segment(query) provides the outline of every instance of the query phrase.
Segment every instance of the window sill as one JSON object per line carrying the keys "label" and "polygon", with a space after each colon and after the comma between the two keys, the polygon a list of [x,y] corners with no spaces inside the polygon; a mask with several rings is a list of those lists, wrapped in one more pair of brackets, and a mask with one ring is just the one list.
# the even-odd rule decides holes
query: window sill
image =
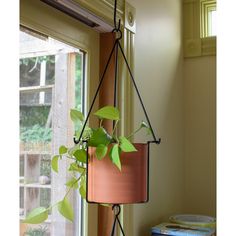
{"label": "window sill", "polygon": [[189,57],[196,57],[205,56],[216,55],[216,38],[215,36],[213,37],[200,38],[190,39],[185,39],[184,42],[184,57],[188,58]]}

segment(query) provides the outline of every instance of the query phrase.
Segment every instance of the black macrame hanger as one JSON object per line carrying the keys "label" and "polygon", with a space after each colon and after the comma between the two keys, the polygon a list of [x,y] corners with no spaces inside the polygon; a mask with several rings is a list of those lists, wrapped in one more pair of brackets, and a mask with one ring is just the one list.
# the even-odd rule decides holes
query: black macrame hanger
{"label": "black macrame hanger", "polygon": [[114,11],[114,29],[111,31],[118,34],[118,36],[116,39],[109,56],[107,63],[103,72],[98,86],[94,96],[90,107],[86,118],[80,134],[79,139],[74,138],[74,143],[76,144],[80,143],[83,133],[94,105],[98,94],[102,84],[109,65],[113,54],[115,51],[115,73],[114,94],[114,105],[116,108],[117,98],[117,84],[118,64],[118,57],[119,49],[124,60],[128,70],[131,79],[134,87],[145,115],[147,121],[150,128],[153,139],[152,141],[149,141],[149,143],[153,143],[160,144],[161,140],[160,138],[157,139],[154,132],[149,118],[142,99],[138,89],[133,75],[127,59],[121,46],[120,41],[122,38],[122,32],[120,28],[120,18],[117,25],[116,15],[117,9],[117,0],[115,0]]}
{"label": "black macrame hanger", "polygon": [[[118,54],[120,50],[122,57],[124,60],[134,87],[145,115],[147,121],[150,128],[153,139],[152,141],[148,141],[148,143],[153,143],[160,144],[161,140],[160,138],[157,139],[153,130],[152,126],[140,94],[135,81],[130,67],[128,63],[128,61],[121,46],[120,41],[122,38],[122,32],[120,28],[121,26],[121,22],[120,18],[117,24],[117,18],[116,20],[117,12],[117,0],[115,0],[114,7],[114,29],[111,31],[117,34],[117,35],[116,39],[109,56],[107,63],[103,72],[98,86],[94,96],[90,107],[86,118],[80,134],[79,139],[74,138],[74,142],[75,144],[79,144],[81,140],[84,131],[90,115],[103,81],[109,65],[113,54],[115,53],[115,70],[114,74],[115,78],[114,83],[114,107],[118,106],[117,105],[117,85],[118,63]],[[115,204],[111,207],[114,212],[114,220],[111,233],[111,236],[115,236],[115,231],[116,225],[118,222],[118,225],[121,231],[123,236],[125,236],[125,234],[119,219],[119,215],[121,210],[121,208],[119,204]],[[113,122],[113,126],[114,128],[114,124]]]}
{"label": "black macrame hanger", "polygon": [[119,219],[119,216],[121,209],[119,204],[116,204],[112,206],[112,210],[114,211],[114,220],[111,233],[111,236],[114,236],[115,234],[116,222],[118,222],[118,226],[119,226],[123,236],[125,236],[125,234]]}

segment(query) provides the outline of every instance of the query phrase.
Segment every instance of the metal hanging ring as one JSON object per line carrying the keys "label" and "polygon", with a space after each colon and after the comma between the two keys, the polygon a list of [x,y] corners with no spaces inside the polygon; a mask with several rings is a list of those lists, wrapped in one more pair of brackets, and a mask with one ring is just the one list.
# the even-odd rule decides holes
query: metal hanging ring
{"label": "metal hanging ring", "polygon": [[114,34],[114,32],[118,34],[117,38],[115,39],[118,40],[122,39],[123,35],[121,30],[119,29],[113,29],[112,33],[113,32]]}
{"label": "metal hanging ring", "polygon": [[122,32],[120,29],[116,32],[120,35],[117,37],[117,41],[118,40],[122,39],[122,35],[123,37]]}
{"label": "metal hanging ring", "polygon": [[121,210],[120,205],[116,204],[112,206],[112,210],[114,211],[115,216],[119,216]]}
{"label": "metal hanging ring", "polygon": [[75,137],[73,138],[74,144],[79,144],[80,143],[79,139],[78,141]]}

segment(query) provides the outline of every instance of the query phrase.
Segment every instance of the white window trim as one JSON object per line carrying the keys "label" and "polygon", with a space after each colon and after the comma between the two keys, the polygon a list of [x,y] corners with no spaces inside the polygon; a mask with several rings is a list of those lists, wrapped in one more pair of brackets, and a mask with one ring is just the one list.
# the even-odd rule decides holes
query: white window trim
{"label": "white window trim", "polygon": [[201,38],[204,38],[209,37],[209,12],[213,10],[216,10],[216,0],[200,0],[200,30]]}
{"label": "white window trim", "polygon": [[[87,88],[90,88],[87,92],[89,98],[93,94],[99,80],[99,66],[97,63],[97,58],[99,58],[99,37],[98,33],[90,29],[79,22],[64,14],[58,11],[53,9],[40,1],[21,0],[20,24],[24,26],[51,37],[57,39],[70,45],[79,48],[83,50],[88,53],[87,61],[87,65],[92,65],[87,67]],[[88,208],[90,209],[85,209],[84,213],[93,226],[96,225],[96,220],[93,216],[93,214],[89,215],[87,214],[88,210],[91,211],[94,206]],[[67,133],[68,137],[72,137],[73,133],[72,130],[72,123],[68,122],[68,132]],[[86,232],[84,236],[92,235],[98,230],[91,226],[89,230],[95,230],[92,232]],[[68,139],[67,145],[72,145],[73,140]],[[70,101],[71,99],[70,106],[73,106],[73,99],[71,95]],[[90,78],[93,78],[93,83],[90,83]],[[70,96],[70,91],[68,91],[68,96]],[[68,120],[70,120],[68,115]],[[89,104],[89,101],[86,102]],[[64,30],[60,30],[63,28]]]}
{"label": "white window trim", "polygon": [[212,3],[217,1],[213,0],[184,0],[183,3],[183,29],[184,51],[184,57],[196,57],[203,56],[216,55],[216,36],[210,37],[205,37],[203,38],[204,33],[200,33],[203,29],[205,32],[205,20],[201,19],[200,14],[201,16],[201,7],[207,6],[206,2]]}

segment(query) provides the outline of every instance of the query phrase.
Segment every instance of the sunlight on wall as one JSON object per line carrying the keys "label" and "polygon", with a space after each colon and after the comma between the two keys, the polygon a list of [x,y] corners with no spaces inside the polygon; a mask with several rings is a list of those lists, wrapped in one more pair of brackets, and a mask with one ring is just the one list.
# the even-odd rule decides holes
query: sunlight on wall
{"label": "sunlight on wall", "polygon": [[[133,208],[134,222],[134,230],[133,235],[138,236],[146,236],[150,235],[150,227],[165,219],[172,214],[181,212],[183,196],[183,101],[182,54],[181,47],[181,0],[175,0],[158,1],[152,0],[147,3],[141,0],[129,1],[137,9],[137,32],[135,38],[135,76],[154,129],[162,139],[162,143],[158,146],[154,145],[151,148],[150,161],[151,159],[150,178],[150,201],[146,204],[136,205]],[[135,127],[144,117],[138,99],[135,97],[134,119]],[[145,134],[142,134],[136,137],[137,141],[146,141]]]}

